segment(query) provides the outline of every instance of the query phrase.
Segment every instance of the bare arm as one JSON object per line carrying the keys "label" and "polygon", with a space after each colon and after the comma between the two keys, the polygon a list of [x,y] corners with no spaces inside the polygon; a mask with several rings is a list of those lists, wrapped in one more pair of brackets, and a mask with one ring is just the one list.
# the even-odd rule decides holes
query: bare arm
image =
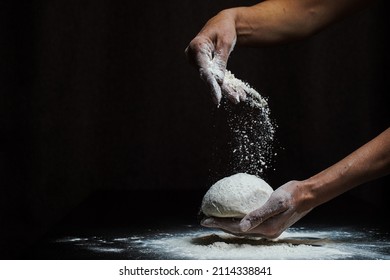
{"label": "bare arm", "polygon": [[235,19],[236,30],[239,43],[243,45],[257,45],[278,44],[307,37],[321,30],[331,24],[362,8],[373,0],[275,0],[267,0],[251,7],[240,7],[225,11],[232,14]]}
{"label": "bare arm", "polygon": [[[279,44],[301,39],[312,35],[333,23],[361,9],[374,0],[267,0],[250,7],[240,7],[224,10],[208,21],[204,27],[190,43],[186,50],[187,56],[199,71],[201,77],[209,87],[214,103],[218,104],[223,94],[231,100],[239,102],[242,97],[226,88],[223,83],[228,58],[236,43],[240,45],[251,46],[263,46]],[[362,183],[381,176],[390,172],[390,129],[387,130],[371,141],[336,164],[306,180],[300,181],[291,181],[278,188],[264,206],[247,215],[241,222],[233,222],[229,220],[211,218],[201,222],[205,226],[219,228],[237,234],[250,234],[271,238],[279,236],[284,230],[293,224],[315,207]]]}
{"label": "bare arm", "polygon": [[312,198],[313,206],[317,206],[327,201],[356,186],[390,173],[390,127],[378,136],[337,163],[312,177],[308,179],[304,182],[308,191],[308,195]]}
{"label": "bare arm", "polygon": [[271,196],[265,205],[249,214],[239,222],[232,222],[228,220],[218,219],[205,220],[202,224],[208,227],[219,228],[237,234],[245,234],[261,236],[269,238],[275,238],[314,208],[355,187],[366,182],[390,173],[390,127],[375,138],[340,161],[321,172],[306,180],[300,181],[291,181],[278,188]]}
{"label": "bare arm", "polygon": [[201,77],[209,87],[213,101],[218,105],[223,94],[233,101],[240,102],[244,97],[223,85],[224,76],[229,56],[236,43],[240,45],[251,46],[262,46],[285,43],[290,41],[302,39],[315,33],[332,23],[372,2],[374,0],[269,0],[250,7],[239,7],[224,10],[209,20],[195,38],[191,41],[186,50],[187,57],[199,71]]}

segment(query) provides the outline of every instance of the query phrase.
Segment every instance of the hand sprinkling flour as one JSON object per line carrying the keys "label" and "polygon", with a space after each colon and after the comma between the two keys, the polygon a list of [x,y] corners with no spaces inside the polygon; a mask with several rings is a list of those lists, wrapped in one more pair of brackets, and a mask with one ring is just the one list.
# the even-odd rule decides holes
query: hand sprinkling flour
{"label": "hand sprinkling flour", "polygon": [[[230,163],[232,173],[238,173],[242,172],[262,176],[266,169],[270,167],[274,154],[274,149],[273,145],[275,132],[275,125],[270,117],[270,110],[266,99],[247,83],[235,77],[235,75],[226,69],[228,59],[230,54],[233,50],[236,43],[237,37],[234,21],[230,13],[226,13],[222,10],[221,17],[213,17],[200,32],[191,42],[185,51],[187,57],[194,66],[198,69],[201,78],[209,88],[213,102],[223,111],[227,112],[227,125],[229,126],[231,143],[230,148],[231,159]],[[242,106],[231,106],[227,102],[223,102],[223,96],[232,104],[237,105],[243,102]],[[211,29],[206,27],[210,25],[214,27]]]}
{"label": "hand sprinkling flour", "polygon": [[[268,118],[268,107],[261,97],[257,96],[246,84],[239,81],[226,69],[228,58],[235,44],[255,47],[275,45],[303,39],[318,32],[333,23],[365,7],[372,2],[371,0],[353,1],[315,1],[299,0],[293,1],[273,0],[271,1],[262,1],[252,6],[245,6],[225,9],[209,20],[198,34],[190,43],[186,50],[187,56],[199,71],[202,78],[210,88],[214,102],[218,105],[222,103],[225,107],[223,96],[240,109],[241,103],[248,104],[259,112],[258,116],[250,112],[253,119],[237,124],[249,114],[236,115],[236,109],[228,106],[226,111],[231,110],[235,113],[231,119],[233,124],[232,129],[238,137],[238,148],[231,152],[238,155],[238,168],[247,168],[256,169],[270,150],[273,138],[273,130],[263,122]],[[365,182],[390,174],[390,129],[389,127],[369,142],[328,168],[304,180],[299,181],[293,180],[276,189],[265,204],[242,219],[241,224],[225,218],[211,218],[201,224],[241,235],[256,235],[271,238],[278,236],[312,209]],[[266,133],[257,138],[248,139],[248,130],[254,127],[254,131],[263,132],[264,127]],[[261,151],[263,158],[257,156],[250,147],[264,140],[265,146],[261,145],[257,151]],[[233,170],[257,175],[252,170]],[[256,122],[261,126],[250,126]],[[267,168],[267,162],[262,167]]]}
{"label": "hand sprinkling flour", "polygon": [[187,56],[191,63],[199,70],[200,76],[209,88],[213,102],[214,102],[218,107],[224,94],[231,102],[237,103],[241,100],[245,100],[245,93],[242,91],[233,90],[228,86],[224,82],[225,73],[228,59],[230,54],[233,50],[236,43],[237,37],[232,19],[223,19],[221,20],[214,18],[207,23],[217,26],[218,33],[213,30],[203,29],[201,31],[185,50]]}

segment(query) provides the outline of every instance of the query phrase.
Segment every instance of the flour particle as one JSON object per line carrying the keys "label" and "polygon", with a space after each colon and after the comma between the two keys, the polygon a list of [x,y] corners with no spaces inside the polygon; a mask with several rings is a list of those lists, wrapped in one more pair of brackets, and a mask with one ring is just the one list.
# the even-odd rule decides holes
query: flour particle
{"label": "flour particle", "polygon": [[[231,88],[244,90],[247,96],[246,100],[237,104],[233,104],[224,98],[222,99],[218,114],[221,116],[218,125],[222,124],[226,126],[225,131],[228,140],[224,149],[229,153],[228,160],[229,169],[227,173],[247,173],[263,177],[266,170],[272,167],[274,152],[275,124],[271,118],[269,106],[267,100],[248,84],[235,77],[228,69],[225,74],[224,83],[227,83]],[[226,176],[226,173],[221,175]]]}

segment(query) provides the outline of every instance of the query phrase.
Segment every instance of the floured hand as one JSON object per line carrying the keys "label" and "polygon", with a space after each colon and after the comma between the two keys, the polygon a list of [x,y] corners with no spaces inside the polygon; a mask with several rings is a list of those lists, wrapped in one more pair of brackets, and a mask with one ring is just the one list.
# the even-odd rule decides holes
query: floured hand
{"label": "floured hand", "polygon": [[224,79],[228,58],[234,47],[237,39],[234,16],[231,12],[223,11],[216,16],[209,20],[197,36],[189,44],[185,51],[186,54],[191,63],[198,69],[202,79],[208,86],[211,92],[212,99],[216,105],[219,105],[223,94],[233,103],[238,103],[246,98],[244,89],[236,89],[228,84],[224,84]]}
{"label": "floured hand", "polygon": [[272,239],[281,235],[283,231],[284,231],[308,213],[312,209],[308,205],[306,192],[303,190],[299,181],[290,181],[274,191],[268,201],[261,207],[245,216],[241,221],[237,219],[211,218],[207,218],[200,223],[206,227],[217,228],[236,235],[242,235],[263,237]]}

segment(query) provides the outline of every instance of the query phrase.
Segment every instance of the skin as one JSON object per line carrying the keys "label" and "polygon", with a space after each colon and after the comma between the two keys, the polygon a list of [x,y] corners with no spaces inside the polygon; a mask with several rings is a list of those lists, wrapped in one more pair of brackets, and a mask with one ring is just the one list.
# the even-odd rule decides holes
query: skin
{"label": "skin", "polygon": [[245,234],[270,238],[276,238],[285,230],[317,206],[328,201],[358,185],[390,173],[390,127],[378,136],[340,161],[321,172],[303,181],[291,181],[283,185],[274,191],[269,200],[260,208],[250,213],[240,221],[232,221],[231,219],[211,218],[202,221],[202,226],[217,228],[239,235]]}
{"label": "skin", "polygon": [[198,69],[200,76],[209,88],[213,102],[218,106],[223,95],[235,103],[245,100],[243,93],[238,93],[226,87],[223,82],[225,72],[229,56],[236,44],[242,46],[267,46],[285,43],[305,38],[318,32],[330,24],[362,8],[373,0],[269,0],[250,7],[240,7],[224,10],[209,20],[188,46],[185,51],[190,62]]}
{"label": "skin", "polygon": [[[302,39],[314,34],[331,24],[363,8],[373,1],[361,0],[269,0],[250,7],[241,7],[224,10],[209,20],[199,33],[190,43],[186,50],[189,61],[199,70],[200,76],[209,88],[213,102],[218,106],[223,95],[236,104],[245,99],[245,92],[236,92],[224,85],[223,81],[227,63],[229,56],[236,44],[242,46],[266,46],[280,44]],[[337,163],[317,174],[305,180],[299,181],[290,181],[276,189],[265,205],[249,214],[241,220],[237,220],[218,218],[207,218],[200,223],[204,226],[220,229],[238,235],[248,235],[275,238],[314,208],[359,185],[390,173],[390,127],[375,138]]]}

